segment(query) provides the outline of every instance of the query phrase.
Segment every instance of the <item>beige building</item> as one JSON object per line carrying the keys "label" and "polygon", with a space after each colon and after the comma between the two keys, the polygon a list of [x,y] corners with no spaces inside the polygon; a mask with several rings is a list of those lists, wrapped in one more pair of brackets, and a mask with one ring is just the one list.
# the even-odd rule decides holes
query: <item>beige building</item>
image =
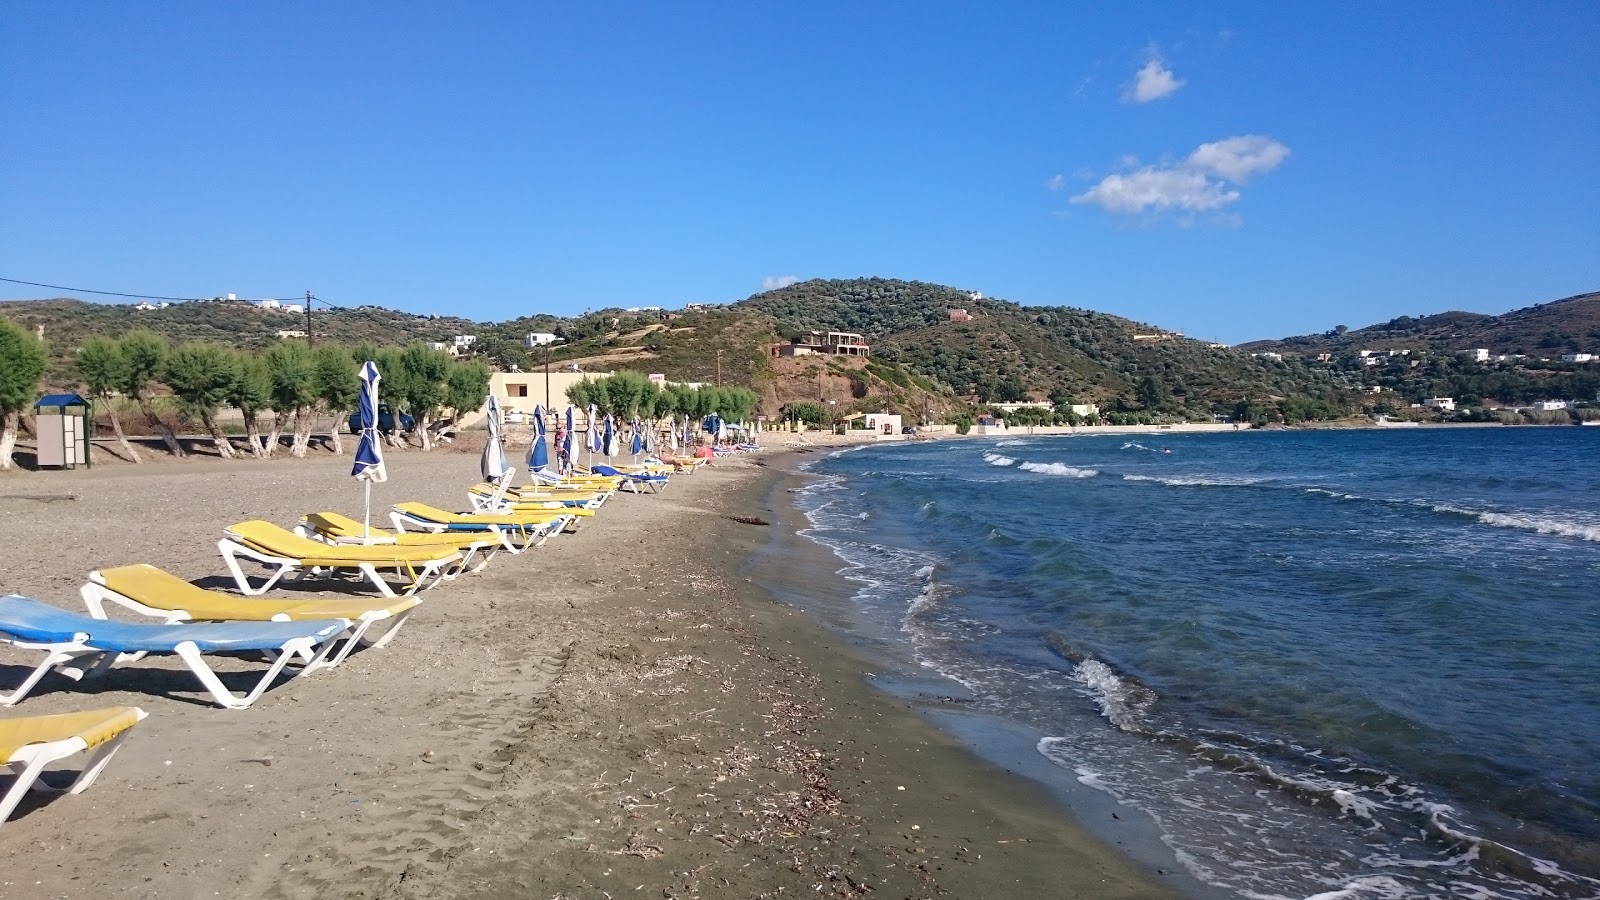
{"label": "beige building", "polygon": [[[543,369],[532,372],[492,372],[490,380],[490,391],[496,396],[503,412],[529,414],[538,406],[545,405],[547,385]],[[549,407],[562,412],[568,404],[567,391],[571,386],[586,379],[596,380],[610,377],[613,372],[575,372],[568,370],[552,370],[549,374],[548,391]],[[473,427],[482,423],[486,412],[481,409],[462,416],[459,427]]]}

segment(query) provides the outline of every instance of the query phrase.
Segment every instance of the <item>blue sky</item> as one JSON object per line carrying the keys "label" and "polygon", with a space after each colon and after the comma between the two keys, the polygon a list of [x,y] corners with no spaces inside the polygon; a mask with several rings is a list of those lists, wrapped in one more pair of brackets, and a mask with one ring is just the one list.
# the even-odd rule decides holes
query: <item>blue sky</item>
{"label": "blue sky", "polygon": [[[1496,313],[1600,287],[1600,2],[1566,3],[1142,4],[1100,9],[1098,4],[704,4],[12,3],[0,9],[0,277],[77,287],[186,296],[318,297],[494,321],[531,313],[737,299],[788,279],[877,275],[949,284],[1028,304],[1093,307],[1208,339],[1238,342],[1454,309]],[[60,293],[0,284],[0,298]]]}

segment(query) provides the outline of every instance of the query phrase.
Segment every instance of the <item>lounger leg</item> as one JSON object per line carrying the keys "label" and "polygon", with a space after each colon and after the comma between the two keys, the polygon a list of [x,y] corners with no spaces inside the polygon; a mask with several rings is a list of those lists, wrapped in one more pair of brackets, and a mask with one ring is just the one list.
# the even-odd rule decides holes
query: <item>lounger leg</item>
{"label": "lounger leg", "polygon": [[0,827],[7,820],[29,788],[33,787],[44,767],[53,760],[41,758],[34,758],[17,775],[16,781],[0,801]]}
{"label": "lounger leg", "polygon": [[[253,689],[245,694],[235,694],[226,687],[211,668],[193,642],[187,641],[180,643],[175,649],[176,654],[184,661],[217,703],[225,708],[234,709],[248,708],[268,689],[290,660],[312,646],[309,638],[297,638],[286,643],[280,650],[276,659]],[[313,660],[300,670],[301,675],[322,667],[327,654],[335,640],[325,641]]]}
{"label": "lounger leg", "polygon": [[118,734],[100,745],[91,756],[83,769],[67,790],[68,793],[77,794],[82,792],[92,785],[131,732],[131,728]]}
{"label": "lounger leg", "polygon": [[[23,681],[20,685],[8,694],[0,693],[0,706],[12,706],[24,699],[43,677],[50,670],[94,651],[56,649],[49,646],[29,645],[13,642],[22,649],[37,649],[46,651],[46,657]],[[67,677],[77,677],[82,673],[74,672]]]}
{"label": "lounger leg", "polygon": [[[263,594],[288,572],[296,567],[291,563],[277,563],[277,571],[271,574],[259,588],[253,588],[248,578],[242,570],[237,559],[237,545],[227,539],[218,542],[219,552],[222,556],[229,571],[233,576],[240,591],[247,596],[255,596]],[[275,565],[264,561],[264,565]]]}
{"label": "lounger leg", "polygon": [[[359,570],[372,582],[383,596],[391,598],[398,596],[387,581],[379,574],[373,563],[358,563]],[[415,589],[414,581],[412,587],[406,594],[414,593]]]}

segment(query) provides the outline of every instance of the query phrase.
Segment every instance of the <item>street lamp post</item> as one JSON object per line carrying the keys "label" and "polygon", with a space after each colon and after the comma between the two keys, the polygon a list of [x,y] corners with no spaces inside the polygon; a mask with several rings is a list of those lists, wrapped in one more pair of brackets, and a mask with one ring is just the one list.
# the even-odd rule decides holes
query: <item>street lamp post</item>
{"label": "street lamp post", "polygon": [[546,337],[541,335],[536,344],[544,348],[544,374],[545,396],[544,408],[548,416],[551,410],[550,399],[550,361],[551,347],[557,343],[561,343],[562,339],[552,336]]}

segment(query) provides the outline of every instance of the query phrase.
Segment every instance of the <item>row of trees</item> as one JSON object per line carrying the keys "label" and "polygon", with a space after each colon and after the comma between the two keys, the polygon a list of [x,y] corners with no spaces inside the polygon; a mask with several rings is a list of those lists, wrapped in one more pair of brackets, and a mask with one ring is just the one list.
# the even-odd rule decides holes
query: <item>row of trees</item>
{"label": "row of trees", "polygon": [[47,364],[48,356],[44,344],[35,335],[8,319],[0,318],[0,470],[11,468],[21,414],[37,400],[39,382]]}
{"label": "row of trees", "polygon": [[750,419],[759,403],[758,394],[746,388],[733,386],[704,386],[696,388],[681,384],[660,387],[642,374],[631,370],[621,370],[606,379],[585,379],[567,389],[567,399],[575,406],[584,409],[593,404],[601,415],[609,414],[624,420],[637,416],[648,419],[670,416],[686,416],[697,419],[716,414],[726,421],[737,422]]}
{"label": "row of trees", "polygon": [[[181,413],[211,436],[221,458],[234,458],[237,450],[219,422],[218,412],[227,406],[239,409],[243,416],[247,449],[259,459],[273,455],[285,430],[292,429],[291,456],[305,457],[316,420],[322,416],[334,416],[330,437],[335,453],[344,453],[339,424],[359,401],[359,365],[366,360],[376,361],[383,376],[381,399],[390,407],[414,416],[423,449],[432,449],[430,424],[446,407],[459,413],[482,408],[491,375],[484,362],[455,362],[445,353],[417,342],[401,348],[365,344],[352,348],[326,343],[313,347],[297,341],[282,341],[261,352],[237,350],[218,343],[195,341],[173,346],[152,330],[136,329],[119,338],[96,336],[83,341],[75,361],[86,392],[106,403],[119,396],[133,403],[175,456],[187,455],[173,431],[158,413],[153,400],[163,385],[173,394]],[[20,414],[36,399],[47,350],[36,337],[7,320],[0,320],[0,413],[4,413],[4,431],[0,435],[0,467],[9,467]],[[122,452],[133,462],[142,461],[124,432],[119,416],[109,417]],[[272,413],[271,431],[263,437],[257,421],[263,413]],[[405,439],[398,429],[390,437],[398,445]]]}

